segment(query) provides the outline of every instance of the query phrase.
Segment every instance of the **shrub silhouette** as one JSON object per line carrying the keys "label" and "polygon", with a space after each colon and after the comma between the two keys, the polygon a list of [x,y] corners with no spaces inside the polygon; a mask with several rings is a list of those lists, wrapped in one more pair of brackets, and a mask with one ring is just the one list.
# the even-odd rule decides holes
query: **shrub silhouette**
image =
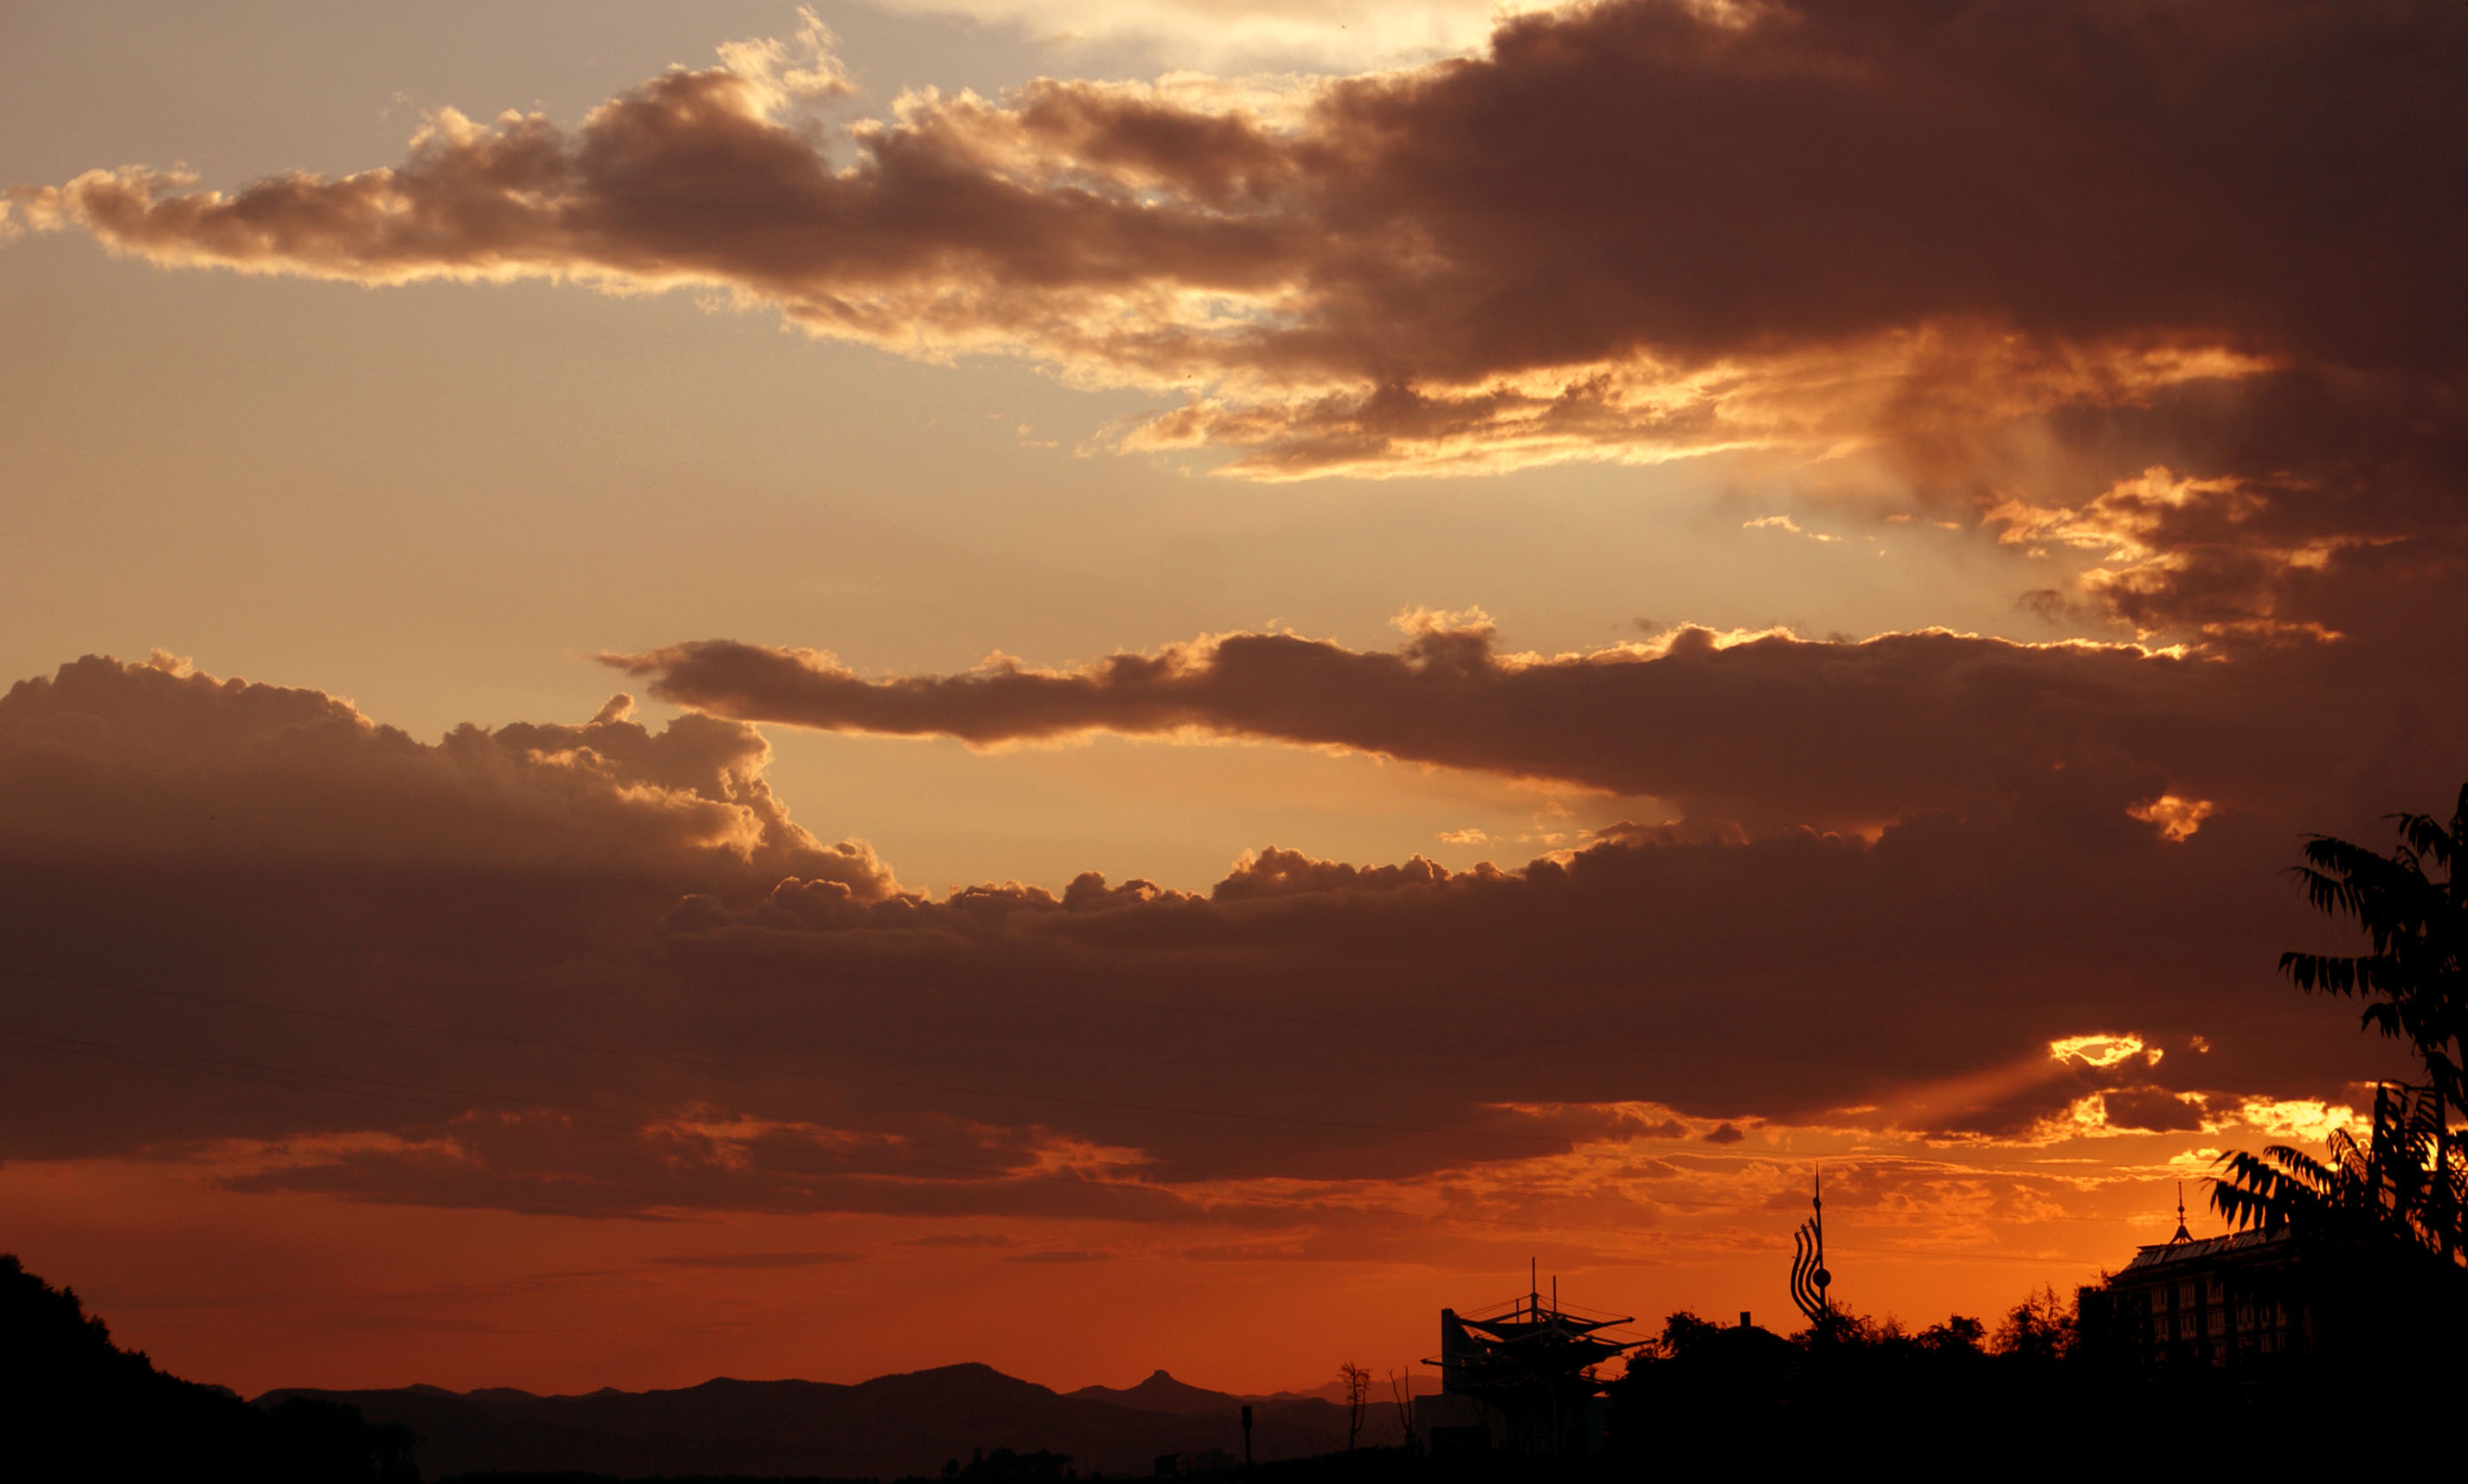
{"label": "shrub silhouette", "polygon": [[146,1354],[116,1347],[103,1319],[87,1314],[73,1290],[52,1288],[11,1255],[0,1255],[0,1475],[22,1478],[230,1480],[287,1484],[417,1484],[410,1433],[400,1427],[370,1427],[356,1408],[334,1403],[294,1399],[268,1412],[250,1405],[226,1389],[182,1380],[157,1370]]}

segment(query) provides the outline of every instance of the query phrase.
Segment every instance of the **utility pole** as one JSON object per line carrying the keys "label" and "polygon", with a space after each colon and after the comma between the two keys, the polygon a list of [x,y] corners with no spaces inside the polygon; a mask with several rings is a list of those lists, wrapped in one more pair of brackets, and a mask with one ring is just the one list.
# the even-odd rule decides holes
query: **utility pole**
{"label": "utility pole", "polygon": [[1252,1404],[1245,1404],[1241,1406],[1240,1418],[1244,1438],[1244,1458],[1245,1477],[1247,1484],[1252,1477],[1253,1461],[1252,1435],[1254,1414]]}

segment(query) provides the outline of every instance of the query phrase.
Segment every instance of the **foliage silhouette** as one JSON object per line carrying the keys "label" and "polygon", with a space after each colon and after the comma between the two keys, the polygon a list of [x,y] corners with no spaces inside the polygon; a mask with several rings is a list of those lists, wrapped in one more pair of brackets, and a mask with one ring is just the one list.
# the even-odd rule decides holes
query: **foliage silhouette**
{"label": "foliage silhouette", "polygon": [[[2282,954],[2279,968],[2302,990],[2368,998],[2362,1024],[2411,1042],[2443,1107],[2468,1116],[2468,1081],[2463,1081],[2463,1043],[2468,1043],[2468,967],[2461,956],[2468,947],[2468,883],[2455,864],[2468,852],[2468,785],[2463,785],[2448,823],[2418,813],[2390,815],[2403,843],[2388,856],[2328,835],[2308,836],[2306,865],[2294,868],[2312,904],[2328,915],[2353,917],[2369,937],[2371,952],[2342,957],[2291,950]],[[2447,873],[2440,880],[2427,875],[2428,862]]]}
{"label": "foliage silhouette", "polygon": [[2212,1181],[2211,1204],[2235,1227],[2283,1227],[2314,1247],[2342,1251],[2350,1259],[2417,1267],[2420,1254],[2455,1269],[2467,1258],[2468,1158],[2454,1124],[2468,1115],[2468,1081],[2463,1081],[2463,1047],[2468,1045],[2468,786],[2462,786],[2449,822],[2411,812],[2392,816],[2401,843],[2388,856],[2327,835],[2309,836],[2297,875],[2317,910],[2354,921],[2368,938],[2369,952],[2343,956],[2292,950],[2281,955],[2279,967],[2301,991],[2364,998],[2363,1025],[2409,1041],[2428,1079],[2424,1086],[2379,1084],[2370,1134],[2363,1144],[2345,1130],[2333,1132],[2324,1160],[2285,1145],[2222,1155],[2225,1174]]}
{"label": "foliage silhouette", "polygon": [[412,1435],[401,1427],[369,1427],[355,1407],[296,1399],[269,1411],[251,1406],[226,1389],[185,1381],[157,1370],[146,1355],[115,1346],[102,1318],[87,1314],[73,1290],[54,1288],[27,1270],[14,1255],[0,1255],[0,1474],[25,1478],[232,1480],[269,1484],[417,1484]]}
{"label": "foliage silhouette", "polygon": [[1994,1353],[2021,1364],[2045,1366],[2065,1358],[2074,1346],[2077,1317],[2074,1306],[2061,1299],[2051,1285],[2030,1292],[2009,1312],[1994,1336]]}
{"label": "foliage silhouette", "polygon": [[1019,1453],[1007,1447],[996,1447],[990,1453],[978,1449],[965,1466],[955,1458],[947,1463],[940,1477],[962,1484],[1060,1484],[1079,1477],[1070,1455],[1046,1450]]}
{"label": "foliage silhouette", "polygon": [[1916,1476],[1981,1471],[2023,1477],[2133,1470],[2134,1459],[2182,1457],[2191,1429],[2202,1431],[2204,1463],[2216,1469],[2270,1468],[2280,1477],[2315,1460],[2319,1446],[2311,1435],[2290,1438],[2277,1426],[2294,1408],[2318,1404],[2321,1389],[2311,1375],[2232,1376],[2214,1370],[2155,1376],[2137,1367],[2129,1349],[2103,1343],[2088,1323],[2094,1311],[2045,1287],[2027,1294],[1994,1324],[1957,1314],[1913,1332],[1897,1320],[1840,1312],[1834,1325],[1787,1336],[1677,1313],[1607,1388],[1614,1408],[1606,1479],[1674,1471],[1725,1476],[1794,1467],[1839,1470],[1853,1464]]}

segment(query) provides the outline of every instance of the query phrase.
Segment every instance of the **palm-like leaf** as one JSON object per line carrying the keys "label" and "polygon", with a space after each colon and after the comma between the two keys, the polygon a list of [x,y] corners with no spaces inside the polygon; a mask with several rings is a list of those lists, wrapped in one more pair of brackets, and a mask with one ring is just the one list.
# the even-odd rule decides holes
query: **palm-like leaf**
{"label": "palm-like leaf", "polygon": [[2363,1025],[2411,1043],[2427,1072],[2428,1085],[2379,1087],[2370,1142],[2362,1146],[2344,1132],[2333,1135],[2327,1163],[2283,1146],[2222,1156],[2223,1174],[2213,1179],[2212,1204],[2233,1226],[2282,1226],[2343,1239],[2398,1239],[2457,1263],[2468,1257],[2468,1158],[2453,1116],[2468,1113],[2468,787],[2463,785],[2449,821],[2419,814],[2393,815],[2401,844],[2387,856],[2331,836],[2310,836],[2295,875],[2317,910],[2355,921],[2368,939],[2369,952],[2344,956],[2295,951],[2282,954],[2279,967],[2301,991],[2361,997]]}
{"label": "palm-like leaf", "polygon": [[2235,1227],[2305,1227],[2328,1221],[2335,1172],[2294,1149],[2274,1145],[2260,1156],[2245,1152],[2232,1152],[2220,1157],[2228,1174],[2212,1182],[2213,1206]]}

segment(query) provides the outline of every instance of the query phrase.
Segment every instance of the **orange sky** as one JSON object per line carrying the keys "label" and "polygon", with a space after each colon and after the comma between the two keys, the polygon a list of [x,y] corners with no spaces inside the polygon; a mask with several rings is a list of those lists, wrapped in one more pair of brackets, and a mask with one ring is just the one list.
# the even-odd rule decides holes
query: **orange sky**
{"label": "orange sky", "polygon": [[[1331,1238],[1309,1206],[1289,1206],[1264,1230],[1194,1221],[1161,1233],[1093,1221],[891,1220],[857,1215],[707,1215],[625,1221],[448,1210],[219,1191],[199,1167],[105,1159],[12,1165],[0,1194],[16,1247],[39,1271],[100,1271],[80,1291],[161,1364],[253,1391],[310,1375],[331,1385],[514,1385],[560,1391],[689,1384],[716,1374],[852,1381],[971,1357],[1059,1387],[1128,1383],[1160,1365],[1201,1385],[1257,1391],[1314,1385],[1342,1358],[1403,1367],[1430,1352],[1436,1309],[1475,1307],[1519,1289],[1519,1264],[1531,1255],[1586,1306],[1658,1318],[1676,1308],[1789,1323],[1787,1231],[1806,1211],[1797,1182],[1822,1153],[1834,1174],[1828,1245],[1843,1296],[1862,1312],[1931,1323],[1953,1311],[1993,1315],[2043,1282],[2068,1290],[2171,1229],[2172,1177],[2206,1168],[2184,1139],[2074,1140],[1987,1156],[1864,1150],[1851,1141],[1803,1133],[1734,1149],[1689,1184],[1705,1198],[1642,1212],[1614,1194],[1552,1198],[1518,1186],[1565,1180],[1551,1172],[1513,1173],[1457,1218],[1405,1214],[1433,1207],[1428,1193],[1354,1187],[1307,1199],[1383,1212]],[[1234,1189],[1224,1200],[1292,1201],[1295,1197]]]}
{"label": "orange sky", "polygon": [[1529,1257],[1589,1308],[1786,1319],[1790,1236],[1821,1162],[1839,1295],[1919,1325],[2085,1281],[2167,1233],[2219,1150],[2319,1141],[2395,1054],[2274,976],[2279,950],[2342,943],[2281,878],[2308,831],[2382,842],[2389,810],[2440,809],[2468,770],[2459,225],[2426,206],[2454,193],[2468,21],[2412,0],[2356,15],[2179,8],[1604,4],[1493,20],[1488,6],[998,0],[249,9],[0,7],[0,1245],[179,1373],[230,1385],[674,1386],[718,1374],[838,1380],[972,1358],[1061,1387],[1146,1376],[1261,1391],[1423,1358],[1436,1316],[1519,1289]]}

